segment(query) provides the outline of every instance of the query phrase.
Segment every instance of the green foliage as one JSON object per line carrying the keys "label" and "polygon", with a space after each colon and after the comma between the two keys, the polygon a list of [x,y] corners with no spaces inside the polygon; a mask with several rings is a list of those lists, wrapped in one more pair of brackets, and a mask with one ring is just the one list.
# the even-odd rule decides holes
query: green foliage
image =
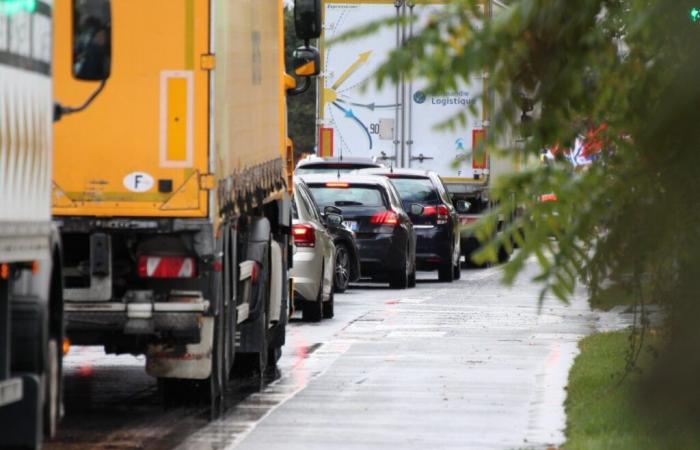
{"label": "green foliage", "polygon": [[[566,404],[567,420],[565,448],[570,450],[581,449],[675,449],[696,448],[700,438],[700,432],[697,428],[676,422],[673,415],[657,411],[647,416],[639,409],[639,397],[642,393],[640,381],[642,376],[635,374],[624,384],[620,385],[619,380],[625,364],[623,356],[627,348],[628,332],[598,333],[579,342],[581,353],[576,359],[569,376]],[[648,368],[653,362],[653,352],[644,352],[640,361],[641,367]],[[661,345],[663,338],[651,337],[650,342],[655,346]]]}
{"label": "green foliage", "polygon": [[[314,152],[315,140],[316,96],[316,82],[312,80],[311,88],[305,94],[294,96],[288,96],[288,132],[289,136],[293,141],[296,154]],[[294,49],[304,44],[296,38],[294,27],[294,21],[293,8],[285,7],[285,62],[288,73],[292,74],[294,67],[292,57]]]}
{"label": "green foliage", "polygon": [[[491,109],[488,151],[511,157],[526,169],[498,183],[490,197],[500,200],[497,210],[477,224],[475,232],[485,244],[477,259],[495,261],[498,248],[516,242],[521,249],[506,267],[505,278],[509,283],[520,273],[526,260],[535,257],[541,269],[537,278],[543,285],[543,296],[550,291],[565,302],[582,279],[595,296],[608,281],[624,284],[627,291],[641,292],[642,280],[649,280],[651,296],[644,301],[668,307],[668,325],[673,332],[660,363],[655,366],[656,384],[646,400],[672,406],[696,418],[700,418],[700,393],[695,375],[700,371],[700,300],[700,178],[697,173],[700,167],[700,27],[688,21],[688,12],[696,5],[687,0],[520,0],[511,2],[508,9],[485,21],[477,0],[452,0],[421,33],[393,53],[377,73],[377,84],[403,76],[426,79],[430,84],[427,93],[437,94],[452,91],[475,75],[489,73]],[[542,149],[556,145],[570,149],[577,135],[601,124],[608,126],[603,134],[605,148],[597,161],[585,170],[576,171],[562,159],[546,165],[537,162]],[[496,147],[499,136],[521,129],[523,98],[531,99],[535,108],[521,144],[512,148]],[[494,234],[495,216],[509,217],[524,212],[501,233]],[[554,193],[556,202],[539,202],[540,195]],[[381,24],[370,24],[352,34],[368,33]]]}

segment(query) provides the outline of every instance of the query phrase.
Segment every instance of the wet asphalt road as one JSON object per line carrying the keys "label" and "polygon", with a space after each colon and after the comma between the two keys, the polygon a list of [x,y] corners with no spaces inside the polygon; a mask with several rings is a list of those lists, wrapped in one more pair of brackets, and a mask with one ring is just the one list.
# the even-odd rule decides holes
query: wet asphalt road
{"label": "wet asphalt road", "polygon": [[278,376],[259,393],[251,382],[241,381],[229,391],[223,416],[211,422],[209,409],[202,405],[162,406],[154,380],[144,374],[142,357],[104,355],[98,348],[73,348],[66,360],[65,417],[57,439],[47,445],[49,449],[286,449],[431,449],[543,448],[563,442],[565,385],[569,368],[576,353],[576,341],[596,328],[598,317],[589,311],[584,295],[578,295],[568,307],[549,297],[538,311],[538,289],[525,275],[512,289],[500,285],[500,267],[479,270],[463,270],[462,280],[449,284],[435,282],[436,273],[420,273],[418,288],[403,291],[391,290],[381,285],[362,285],[336,297],[336,318],[311,325],[295,319],[290,325]]}

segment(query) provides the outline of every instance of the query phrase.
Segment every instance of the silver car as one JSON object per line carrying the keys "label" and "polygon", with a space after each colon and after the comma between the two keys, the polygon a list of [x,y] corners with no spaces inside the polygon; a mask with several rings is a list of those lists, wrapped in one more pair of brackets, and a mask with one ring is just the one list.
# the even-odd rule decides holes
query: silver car
{"label": "silver car", "polygon": [[302,320],[307,321],[319,321],[323,318],[332,318],[334,314],[334,304],[333,285],[335,262],[335,246],[332,238],[322,222],[321,216],[310,192],[304,182],[299,179],[295,179],[294,186],[292,235],[294,242],[293,267],[290,273],[294,283],[294,296],[295,306],[302,311]]}

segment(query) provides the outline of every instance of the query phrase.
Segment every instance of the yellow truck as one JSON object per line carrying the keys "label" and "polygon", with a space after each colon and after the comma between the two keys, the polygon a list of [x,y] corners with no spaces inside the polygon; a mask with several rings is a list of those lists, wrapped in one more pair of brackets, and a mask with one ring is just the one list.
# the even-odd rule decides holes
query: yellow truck
{"label": "yellow truck", "polygon": [[[260,375],[279,358],[288,315],[291,213],[288,180],[292,154],[286,131],[286,95],[302,91],[284,71],[283,0],[122,0],[111,3],[111,22],[100,28],[92,24],[101,11],[70,17],[71,0],[55,0],[55,53],[101,52],[100,43],[111,34],[111,72],[109,82],[100,86],[101,94],[80,120],[65,119],[55,127],[55,161],[53,175],[53,213],[64,243],[64,289],[66,330],[73,345],[102,345],[108,353],[146,354],[146,371],[157,379],[166,399],[190,389],[213,403],[219,402],[228,380],[241,371]],[[297,51],[298,75],[309,78],[318,74],[318,52],[307,45],[320,32],[319,0],[296,0],[295,11],[297,35],[308,43]],[[96,89],[96,84],[75,79],[75,73],[92,69],[56,61],[55,91],[62,100],[77,102]],[[92,45],[71,42],[71,29],[77,26],[92,28]]]}

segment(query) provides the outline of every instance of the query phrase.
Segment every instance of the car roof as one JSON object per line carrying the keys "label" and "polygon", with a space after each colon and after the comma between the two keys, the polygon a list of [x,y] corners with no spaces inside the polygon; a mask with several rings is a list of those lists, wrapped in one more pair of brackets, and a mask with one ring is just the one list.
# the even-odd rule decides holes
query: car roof
{"label": "car roof", "polygon": [[358,169],[353,173],[360,174],[368,174],[384,176],[385,175],[402,175],[418,177],[425,177],[429,178],[436,175],[434,171],[414,169],[400,168],[365,168],[363,169]]}
{"label": "car roof", "polygon": [[379,175],[370,175],[351,173],[344,173],[338,174],[333,172],[325,174],[306,174],[296,175],[294,179],[301,178],[307,185],[312,184],[319,184],[333,182],[346,182],[350,184],[365,184],[386,186],[389,181],[387,178]]}
{"label": "car roof", "polygon": [[310,156],[303,159],[298,162],[296,168],[311,165],[320,166],[324,165],[345,164],[349,165],[356,164],[372,165],[379,168],[383,166],[372,158],[360,157],[326,157]]}

